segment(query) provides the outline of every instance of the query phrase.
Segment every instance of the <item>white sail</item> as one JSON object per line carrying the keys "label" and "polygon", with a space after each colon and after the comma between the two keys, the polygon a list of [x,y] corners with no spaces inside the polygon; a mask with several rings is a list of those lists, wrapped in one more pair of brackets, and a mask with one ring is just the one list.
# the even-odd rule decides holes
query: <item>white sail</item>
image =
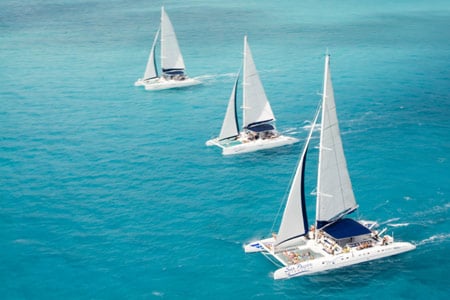
{"label": "white sail", "polygon": [[315,127],[320,110],[319,109],[312,124],[312,125],[297,167],[292,184],[291,185],[290,190],[278,233],[276,237],[275,249],[278,250],[282,249],[281,244],[286,244],[289,246],[288,242],[294,240],[298,237],[305,235],[308,231],[308,223],[305,203],[304,182],[304,173],[307,153],[312,134]]}
{"label": "white sail", "polygon": [[220,134],[218,138],[220,140],[226,139],[232,137],[239,136],[239,130],[237,118],[236,107],[236,95],[239,76],[239,72],[236,79],[229,101],[226,113],[221,130]]}
{"label": "white sail", "polygon": [[155,36],[151,49],[147,63],[143,79],[145,80],[155,78],[159,77],[158,76],[158,75],[155,58],[155,50],[160,30],[158,28],[158,30]]}
{"label": "white sail", "polygon": [[253,60],[250,48],[247,41],[247,35],[244,38],[244,55],[243,78],[243,127],[245,128],[249,125],[262,122],[275,120],[275,118],[261,82]]}
{"label": "white sail", "polygon": [[161,13],[161,67],[164,72],[177,71],[184,71],[185,67],[184,61],[180,50],[174,29],[170,20],[168,16],[163,7],[162,6]]}
{"label": "white sail", "polygon": [[317,191],[316,221],[319,227],[321,222],[331,222],[356,209],[357,207],[348,171],[342,143],[340,133],[336,111],[333,89],[329,67],[329,57],[327,54],[325,62],[325,69],[323,89],[321,129]]}

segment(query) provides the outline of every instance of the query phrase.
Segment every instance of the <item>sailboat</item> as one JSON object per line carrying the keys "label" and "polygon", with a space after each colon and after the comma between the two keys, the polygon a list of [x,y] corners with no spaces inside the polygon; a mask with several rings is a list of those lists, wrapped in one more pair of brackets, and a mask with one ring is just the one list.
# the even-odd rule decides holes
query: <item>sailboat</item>
{"label": "sailboat", "polygon": [[228,104],[225,116],[219,136],[206,142],[206,146],[217,146],[221,148],[223,155],[228,155],[237,154],[278,147],[298,142],[298,139],[291,137],[282,135],[276,130],[275,123],[275,117],[263,87],[254,63],[250,48],[247,39],[245,35],[244,40],[243,75],[243,110],[242,114],[243,118],[243,129],[240,131],[238,122],[236,100],[237,102],[237,91],[240,72],[238,72]]}
{"label": "sailboat", "polygon": [[[143,78],[138,79],[135,83],[135,86],[144,86],[146,90],[158,90],[183,87],[200,84],[201,82],[196,79],[188,77],[185,72],[185,65],[173,26],[168,16],[163,7],[161,9],[161,24],[155,35],[146,67]],[[159,37],[160,35],[161,49],[160,53],[161,63],[161,74],[158,74],[158,70],[156,62],[155,51]]]}
{"label": "sailboat", "polygon": [[[261,252],[281,267],[274,272],[274,279],[286,279],[299,276],[308,275],[395,255],[415,249],[414,245],[408,242],[396,242],[392,236],[385,234],[386,229],[376,231],[376,222],[354,220],[347,216],[358,208],[353,191],[341,140],[329,67],[329,54],[325,60],[325,69],[322,102],[315,117],[301,155],[295,172],[278,231],[270,237],[244,245],[245,252]],[[306,164],[306,158],[314,128],[317,123],[320,111],[321,117],[318,174],[316,192],[316,217],[315,224],[308,228],[308,220],[305,205],[305,196],[304,179]]]}

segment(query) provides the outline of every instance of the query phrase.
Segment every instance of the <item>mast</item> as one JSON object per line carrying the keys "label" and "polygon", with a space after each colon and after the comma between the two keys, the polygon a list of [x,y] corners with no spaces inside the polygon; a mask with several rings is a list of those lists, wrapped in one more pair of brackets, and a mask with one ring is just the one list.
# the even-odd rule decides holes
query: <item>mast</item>
{"label": "mast", "polygon": [[325,111],[325,103],[326,95],[327,89],[326,91],[327,83],[326,85],[328,75],[329,59],[328,49],[325,58],[324,75],[322,93],[322,107],[321,122],[322,122],[321,126],[319,144],[319,150],[318,169],[316,195],[316,223],[315,227],[319,230],[319,208],[320,210],[319,201],[319,195],[321,188],[321,181],[320,181],[322,169],[321,166],[321,154],[323,135],[323,123]]}
{"label": "mast", "polygon": [[317,190],[316,213],[316,227],[320,228],[329,223],[334,222],[357,209],[356,201],[354,196],[350,178],[348,171],[341,138],[337,115],[329,65],[330,56],[327,54],[325,58],[325,63],[322,102],[321,130],[320,139]]}
{"label": "mast", "polygon": [[243,70],[242,91],[243,102],[242,111],[242,116],[243,126],[245,129],[246,125],[246,110],[248,109],[247,105],[247,101],[248,101],[246,96],[247,94],[247,85],[248,87],[247,78],[247,68],[248,68],[246,63],[247,59],[247,46],[248,48],[247,39],[247,35],[245,35],[244,38],[244,42],[243,63],[243,67],[242,65]]}

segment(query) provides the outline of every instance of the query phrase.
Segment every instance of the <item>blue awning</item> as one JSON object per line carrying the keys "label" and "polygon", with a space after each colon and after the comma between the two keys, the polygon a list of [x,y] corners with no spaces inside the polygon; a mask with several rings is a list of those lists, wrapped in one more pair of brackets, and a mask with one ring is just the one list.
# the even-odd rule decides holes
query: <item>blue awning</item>
{"label": "blue awning", "polygon": [[262,123],[264,124],[249,125],[247,128],[247,129],[252,131],[257,132],[269,131],[274,130],[274,129],[273,125],[266,123]]}
{"label": "blue awning", "polygon": [[164,74],[171,75],[183,75],[184,73],[184,69],[164,69],[162,70]]}
{"label": "blue awning", "polygon": [[344,218],[346,219],[341,219],[335,222],[330,225],[323,228],[324,231],[331,236],[336,239],[340,239],[349,238],[355,236],[370,234],[371,232],[370,230],[358,222],[352,219]]}

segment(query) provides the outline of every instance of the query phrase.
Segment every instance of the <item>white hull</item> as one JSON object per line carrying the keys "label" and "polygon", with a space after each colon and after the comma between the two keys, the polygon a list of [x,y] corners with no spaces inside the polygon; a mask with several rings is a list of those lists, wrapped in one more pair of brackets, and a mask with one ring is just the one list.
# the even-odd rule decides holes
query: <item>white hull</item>
{"label": "white hull", "polygon": [[288,279],[294,277],[303,276],[344,267],[364,262],[370,261],[403,253],[415,249],[415,246],[406,242],[396,242],[388,245],[379,245],[363,250],[352,250],[348,253],[344,253],[336,255],[328,255],[325,257],[319,259],[307,261],[301,263],[295,264],[281,268],[275,271],[274,275],[274,279]]}
{"label": "white hull", "polygon": [[182,80],[177,80],[161,78],[159,78],[152,80],[143,82],[142,80],[138,80],[135,84],[136,86],[141,85],[145,86],[145,90],[161,90],[175,88],[179,88],[197,85],[202,83],[198,80],[193,78],[186,78]]}
{"label": "white hull", "polygon": [[232,155],[251,152],[279,147],[292,144],[299,142],[300,141],[296,138],[280,135],[279,136],[267,139],[261,139],[249,141],[250,140],[243,139],[219,141],[216,139],[207,140],[206,145],[208,146],[217,146],[222,148],[222,155]]}
{"label": "white hull", "polygon": [[[246,253],[256,252],[260,252],[275,259],[285,267],[277,269],[274,273],[274,279],[287,279],[300,276],[309,275],[374,260],[395,255],[409,251],[414,250],[416,247],[410,243],[404,242],[390,242],[386,244],[379,240],[373,243],[370,247],[364,248],[354,247],[350,247],[336,254],[331,254],[325,250],[324,245],[315,240],[303,239],[303,244],[292,247],[287,251],[283,251],[275,254],[272,249],[273,238],[270,238],[248,244],[244,248]],[[301,261],[292,262],[291,257],[291,253],[301,253],[305,255],[300,258]]]}

